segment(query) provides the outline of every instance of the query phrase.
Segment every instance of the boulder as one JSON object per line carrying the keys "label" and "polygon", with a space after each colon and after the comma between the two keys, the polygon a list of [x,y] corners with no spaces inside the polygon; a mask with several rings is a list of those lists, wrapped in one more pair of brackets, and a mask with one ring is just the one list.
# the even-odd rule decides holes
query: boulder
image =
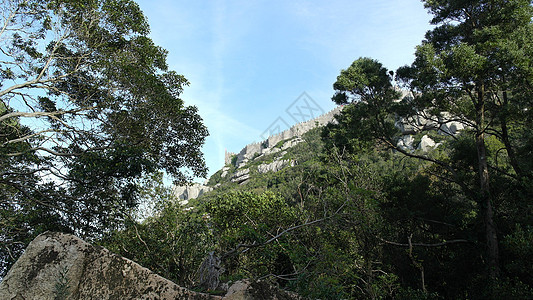
{"label": "boulder", "polygon": [[116,255],[101,247],[94,246],[72,235],[60,233],[47,232],[40,235],[30,243],[24,253],[17,261],[0,284],[0,299],[6,299],[13,300],[18,299],[31,300],[54,299],[71,299],[75,300],[98,299],[223,299],[220,297],[194,292],[179,286],[128,259]]}
{"label": "boulder", "polygon": [[408,151],[413,150],[413,146],[414,138],[412,135],[403,135],[398,141],[397,146],[403,150],[404,150]]}
{"label": "boulder", "polygon": [[426,135],[425,134],[422,138],[418,147],[418,149],[420,149],[424,152],[426,152],[434,148],[435,148],[436,144],[431,138]]}
{"label": "boulder", "polygon": [[229,172],[230,168],[226,166],[221,169],[222,170],[221,177],[223,178],[227,176],[228,174],[228,170]]}
{"label": "boulder", "polygon": [[154,299],[164,299],[241,300],[264,299],[292,300],[303,299],[296,294],[282,290],[264,281],[253,281],[247,280],[239,281],[230,286],[226,296],[218,296],[195,292],[179,286],[132,261],[114,254],[104,248],[92,245],[70,234],[47,232],[40,235],[31,242],[23,254],[13,266],[0,284],[0,300],[57,300],[61,299],[78,300],[97,300],[132,299],[143,300]]}
{"label": "boulder", "polygon": [[258,172],[262,174],[262,173],[273,172],[277,172],[283,168],[288,165],[293,166],[294,166],[294,161],[288,160],[277,160],[268,164],[262,164],[258,166]]}
{"label": "boulder", "polygon": [[258,299],[281,300],[297,300],[304,299],[295,293],[282,290],[264,281],[258,281],[242,280],[236,282],[231,286],[223,299],[226,300],[254,300]]}
{"label": "boulder", "polygon": [[231,180],[231,181],[236,183],[241,184],[247,181],[250,177],[250,170],[248,169],[244,169],[237,171],[233,176]]}

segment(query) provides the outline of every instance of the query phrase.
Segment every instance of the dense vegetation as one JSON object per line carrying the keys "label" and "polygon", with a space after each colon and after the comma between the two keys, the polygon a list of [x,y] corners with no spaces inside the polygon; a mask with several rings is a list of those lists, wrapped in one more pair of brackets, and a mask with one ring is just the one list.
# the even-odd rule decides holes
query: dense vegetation
{"label": "dense vegetation", "polygon": [[[184,286],[216,292],[220,283],[245,278],[263,279],[314,299],[533,299],[533,204],[533,135],[531,130],[533,99],[533,8],[529,0],[425,0],[425,5],[434,16],[435,27],[417,48],[415,62],[392,72],[372,58],[360,58],[340,74],[334,84],[333,102],[345,105],[336,123],[307,132],[300,143],[283,151],[257,157],[238,170],[235,162],[213,175],[209,184],[218,188],[183,206],[177,202],[157,171],[165,166],[150,160],[137,160],[148,151],[142,141],[103,151],[83,149],[83,156],[72,155],[68,170],[84,178],[105,180],[118,173],[108,185],[74,185],[63,190],[51,183],[35,185],[42,198],[31,198],[11,187],[2,193],[2,213],[11,217],[9,225],[37,228],[33,223],[15,218],[46,220],[47,228],[78,231],[74,224],[60,222],[65,216],[58,210],[38,210],[48,194],[62,192],[66,199],[88,195],[102,198],[101,203],[129,203],[127,198],[116,196],[127,191],[125,183],[136,182],[135,198],[151,199],[155,206],[154,215],[141,221],[124,217],[119,226],[99,222],[101,244]],[[51,158],[23,148],[32,147],[32,143],[5,143],[4,152],[15,146],[28,155],[2,156],[3,179],[24,171],[30,175]],[[15,141],[23,133],[32,137],[32,131],[12,118],[2,123]],[[276,172],[259,173],[257,166],[281,159],[295,162]],[[185,122],[198,142],[205,136],[193,111],[186,110],[194,122]],[[249,169],[251,177],[245,184],[232,183],[230,175],[245,168]],[[438,147],[425,151],[416,148],[425,134],[438,141]],[[126,132],[107,127],[102,139],[120,136]],[[442,130],[451,121],[462,125],[463,129],[457,132]],[[398,142],[407,135],[413,136],[413,147],[401,147]],[[147,163],[136,168],[122,165],[130,161]],[[130,97],[139,101],[152,98],[134,93]],[[5,228],[0,237],[5,239],[14,235]],[[9,196],[18,201],[11,207],[5,205]],[[85,213],[97,212],[102,208],[89,206]],[[396,85],[409,92],[403,99]],[[39,181],[32,176],[27,176],[25,184]],[[4,116],[12,110],[4,100]],[[398,129],[400,124],[410,125],[411,131]],[[115,196],[112,200],[107,193],[112,186]],[[144,122],[132,131],[144,129]],[[194,154],[186,159],[199,159]]]}
{"label": "dense vegetation", "polygon": [[[190,203],[192,209],[186,210],[175,202],[162,201],[162,208],[156,216],[109,237],[104,244],[116,252],[141,262],[146,266],[183,285],[202,290],[208,289],[199,279],[199,268],[211,252],[217,254],[224,272],[220,276],[220,282],[234,281],[241,278],[262,278],[311,298],[331,299],[354,298],[395,298],[399,299],[432,298],[500,298],[512,295],[516,298],[526,298],[532,293],[529,266],[532,259],[530,220],[528,211],[514,211],[513,217],[507,215],[502,245],[502,274],[489,291],[485,261],[485,243],[478,203],[467,198],[455,184],[440,180],[433,164],[405,158],[404,154],[380,148],[356,154],[341,153],[336,149],[327,152],[321,137],[323,129],[318,128],[304,135],[304,141],[289,149],[283,157],[300,162],[292,167],[288,166],[276,173],[254,174],[246,184],[241,185],[221,179],[219,188]],[[454,151],[441,147],[431,152],[433,156],[453,155]],[[272,158],[264,157],[260,159],[267,162]],[[248,166],[253,171],[253,160]]]}
{"label": "dense vegetation", "polygon": [[[251,179],[242,185],[231,182],[218,171],[210,180],[219,188],[196,200],[187,212],[166,203],[156,216],[109,237],[107,244],[126,256],[144,258],[148,266],[184,285],[204,289],[216,289],[216,282],[243,278],[262,278],[309,297],[322,299],[365,298],[525,299],[533,297],[533,278],[529,270],[533,262],[533,226],[531,201],[533,194],[531,111],[533,96],[532,6],[529,1],[448,1],[423,1],[434,17],[435,27],[417,49],[415,62],[393,73],[372,58],[360,58],[340,74],[334,85],[333,102],[346,105],[336,123],[307,133],[303,142],[289,149],[282,158],[298,162],[295,166],[263,174],[257,173],[257,166],[280,158],[273,154],[252,159],[244,168],[250,169]],[[431,151],[416,150],[423,134],[430,136],[440,145]],[[214,265],[215,283],[203,280],[207,261]],[[153,239],[164,231],[167,237],[183,236],[163,246]],[[413,148],[400,147],[398,143],[405,135],[413,135]],[[451,121],[465,128],[457,133],[442,129]],[[158,260],[141,248],[157,246]],[[175,256],[176,247],[190,252],[193,256]],[[394,83],[411,92],[400,102],[401,94]],[[398,123],[411,126],[410,132],[399,129]],[[180,276],[190,270],[199,272],[191,277]],[[232,164],[227,172],[237,172]],[[197,236],[194,243],[190,243],[191,236]],[[181,261],[168,261],[169,256]]]}

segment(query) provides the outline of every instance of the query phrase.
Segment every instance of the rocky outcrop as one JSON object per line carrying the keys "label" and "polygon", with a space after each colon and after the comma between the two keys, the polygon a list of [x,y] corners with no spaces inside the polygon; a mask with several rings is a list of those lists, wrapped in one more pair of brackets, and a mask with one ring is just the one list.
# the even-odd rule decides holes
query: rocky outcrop
{"label": "rocky outcrop", "polygon": [[278,142],[291,139],[295,137],[301,137],[305,133],[317,127],[325,126],[327,124],[334,121],[335,115],[339,114],[342,110],[344,106],[338,106],[332,110],[316,118],[303,122],[297,124],[293,126],[289,129],[282,132],[276,135],[272,136],[267,139],[266,144],[270,147],[275,146]]}
{"label": "rocky outcrop", "polygon": [[429,112],[420,112],[414,116],[406,118],[399,118],[394,125],[405,135],[412,135],[423,131],[434,130],[441,134],[450,135],[454,135],[466,127],[463,124],[454,119],[449,113],[445,112],[442,113],[438,116],[432,116]]}
{"label": "rocky outcrop", "polygon": [[273,162],[268,164],[262,164],[257,167],[258,172],[261,173],[273,172],[277,172],[283,168],[288,165],[293,166],[295,165],[295,162],[291,160],[277,160]]}
{"label": "rocky outcrop", "polygon": [[456,136],[461,130],[466,129],[464,125],[453,118],[449,113],[445,112],[442,113],[438,116],[432,116],[427,112],[421,112],[416,115],[408,118],[399,118],[395,124],[396,127],[401,131],[403,135],[397,142],[397,146],[402,149],[408,151],[420,150],[426,152],[438,147],[441,144],[437,143],[427,135],[422,136],[420,143],[418,145],[414,145],[414,135],[432,130],[436,131],[439,135]]}
{"label": "rocky outcrop", "polygon": [[[297,124],[280,133],[269,137],[261,142],[247,145],[237,154],[225,151],[225,165],[219,174],[222,179],[241,184],[246,183],[250,178],[250,168],[255,171],[255,165],[260,164],[259,158],[264,163],[257,166],[257,173],[262,174],[269,172],[277,172],[288,165],[294,166],[294,161],[283,160],[286,151],[299,143],[303,142],[302,135],[314,128],[323,126],[331,122],[335,122],[335,116],[343,110],[343,106],[339,106],[329,112],[311,120]],[[421,111],[409,117],[398,117],[394,125],[400,130],[401,134],[396,143],[399,149],[409,152],[428,152],[438,147],[442,143],[437,143],[428,135],[423,134],[430,132],[439,134],[443,136],[456,135],[466,127],[450,114],[444,111],[436,116],[430,111]],[[404,100],[411,101],[414,97],[410,91],[399,90],[402,94],[398,102]]]}
{"label": "rocky outcrop", "polygon": [[415,139],[414,138],[412,135],[405,135],[401,137],[400,137],[397,143],[397,146],[403,150],[410,151],[414,149],[414,148],[413,144]]}
{"label": "rocky outcrop", "polygon": [[67,234],[46,232],[31,242],[24,253],[14,265],[0,284],[0,299],[22,299],[26,300],[63,299],[83,300],[90,299],[221,299],[223,298],[191,291],[175,284],[128,259],[118,256],[103,248],[94,246],[72,235]]}
{"label": "rocky outcrop", "polygon": [[250,177],[250,170],[248,169],[244,169],[237,171],[232,177],[231,181],[236,183],[241,184],[245,183]]}
{"label": "rocky outcrop", "polygon": [[284,149],[291,147],[291,143],[294,145],[302,141],[300,138],[303,134],[314,128],[326,125],[328,123],[334,121],[334,116],[340,112],[343,107],[339,106],[327,113],[308,121],[299,123],[280,133],[269,137],[264,141],[247,145],[237,154],[225,151],[225,164],[228,165],[232,163],[232,160],[235,160],[235,166],[240,167],[244,166],[249,161],[262,155],[274,153],[275,146],[282,141],[293,141],[286,145]]}
{"label": "rocky outcrop", "polygon": [[226,166],[221,169],[222,173],[221,172],[221,177],[225,177],[227,176],[230,169],[231,168]]}
{"label": "rocky outcrop", "polygon": [[[330,122],[334,122],[336,113],[337,115],[344,107],[340,106],[329,112],[314,119],[294,125],[291,128],[280,133],[269,137],[264,141],[247,145],[238,154],[226,152],[225,156],[225,161],[226,165],[232,164],[239,168],[245,166],[248,162],[264,155],[270,154],[287,149],[302,141],[301,136],[310,130],[317,127],[323,126]],[[448,113],[444,112],[438,117],[432,116],[427,112],[421,112],[418,114],[408,118],[399,118],[394,125],[402,132],[403,136],[399,141],[397,145],[404,150],[426,149],[428,150],[435,147],[435,145],[431,146],[432,141],[428,136],[424,141],[424,145],[413,145],[413,135],[425,131],[434,130],[443,135],[455,135],[461,130],[465,128],[463,124],[457,121]],[[408,92],[402,90],[402,97],[412,98],[413,96]],[[279,142],[283,142],[282,147],[277,147]]]}
{"label": "rocky outcrop", "polygon": [[429,137],[426,135],[425,134],[422,138],[418,147],[418,149],[422,150],[423,152],[427,152],[436,147],[436,143]]}
{"label": "rocky outcrop", "polygon": [[197,183],[194,183],[190,185],[180,186],[174,186],[173,188],[173,192],[175,196],[179,199],[181,204],[186,204],[189,200],[197,198],[203,194],[212,190],[212,188],[208,186]]}

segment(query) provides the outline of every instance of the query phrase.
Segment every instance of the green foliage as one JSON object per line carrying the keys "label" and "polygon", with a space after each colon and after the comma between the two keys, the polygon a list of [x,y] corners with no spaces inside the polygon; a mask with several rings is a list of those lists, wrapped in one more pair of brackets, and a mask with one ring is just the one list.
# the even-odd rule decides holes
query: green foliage
{"label": "green foliage", "polygon": [[350,151],[359,151],[363,149],[368,149],[375,140],[385,136],[393,135],[398,131],[394,125],[394,119],[390,118],[390,114],[398,105],[394,100],[398,99],[400,95],[393,87],[391,83],[392,79],[387,69],[378,62],[369,58],[358,58],[347,70],[342,70],[333,86],[335,93],[331,100],[338,104],[348,104],[336,118],[339,125],[331,123],[327,125],[323,136],[328,143],[328,148],[332,147],[332,143],[338,147],[345,148]]}
{"label": "green foliage", "polygon": [[135,207],[140,197],[140,181],[156,172],[164,171],[174,179],[181,181],[206,174],[206,168],[200,149],[208,133],[195,107],[185,106],[180,96],[188,81],[182,76],[168,69],[166,61],[167,51],[156,45],[148,36],[149,31],[148,22],[136,3],[130,0],[62,1],[30,1],[3,1],[0,5],[3,12],[0,48],[3,54],[0,70],[0,127],[2,134],[0,140],[0,276],[4,274],[31,238],[46,230],[72,232],[89,239],[97,238],[110,231],[121,227],[127,211]]}
{"label": "green foliage", "polygon": [[[12,236],[0,250],[4,256],[41,230],[52,227],[90,232],[103,223],[107,229],[100,243],[184,286],[199,288],[195,272],[210,252],[222,260],[222,281],[246,278],[264,279],[313,299],[527,299],[533,296],[533,280],[529,266],[533,264],[532,177],[533,134],[530,128],[533,73],[531,66],[533,48],[532,7],[529,1],[486,1],[426,0],[425,5],[434,16],[435,27],[417,49],[414,63],[395,72],[397,81],[415,93],[403,99],[392,83],[392,73],[372,58],[359,58],[336,78],[333,102],[346,105],[335,123],[309,131],[302,137],[304,141],[290,148],[282,158],[296,161],[297,165],[259,175],[256,166],[279,159],[279,154],[262,155],[248,164],[251,177],[244,186],[231,182],[236,155],[225,179],[219,170],[209,182],[220,187],[182,207],[163,186],[160,168],[172,173],[199,160],[195,150],[205,133],[194,108],[184,108],[179,96],[187,80],[173,72],[161,73],[151,71],[165,69],[164,52],[144,36],[148,30],[132,1],[96,1],[90,6],[107,11],[111,32],[81,21],[78,14],[89,7],[77,2],[53,2],[50,9],[75,11],[64,21],[80,30],[80,39],[98,51],[97,64],[119,86],[132,92],[88,99],[109,110],[103,138],[112,137],[112,146],[96,152],[76,143],[58,150],[81,150],[81,155],[65,160],[69,175],[79,180],[66,188],[40,184],[35,168],[49,166],[50,161],[29,149],[32,144],[8,143],[0,151],[2,169],[29,174],[23,183],[39,186],[28,195],[14,174],[2,175],[0,236]],[[433,122],[414,133],[416,141],[426,134],[441,145],[428,153],[397,148],[396,143],[402,134],[396,127],[399,118],[408,123],[422,114],[434,120],[451,118],[467,127],[455,136],[443,135]],[[101,89],[73,78],[62,88],[78,94],[77,102]],[[8,140],[33,133],[13,118],[1,122]],[[133,214],[125,214],[139,199],[154,206],[154,214],[139,222]],[[70,218],[48,206],[47,198],[54,195],[76,196],[58,203],[77,212]],[[187,123],[197,135],[184,150],[177,144],[165,146],[165,141],[189,140],[177,129]],[[34,58],[42,56],[33,43],[16,36],[13,46]],[[39,99],[39,107],[46,112],[56,110],[59,102],[51,95]],[[117,42],[99,44],[89,31],[104,37],[118,32]],[[120,5],[132,10],[122,15],[113,12]],[[122,51],[124,45],[140,45],[135,52]],[[4,67],[1,78],[13,77],[13,70]],[[79,74],[81,79],[97,80],[89,74]],[[43,16],[43,28],[54,25]],[[174,157],[175,153],[185,154],[192,160]],[[2,116],[14,110],[3,105]],[[134,83],[120,78],[125,73]],[[488,249],[500,251],[496,258]],[[6,155],[13,152],[25,152],[17,156]],[[126,220],[118,227],[115,219]],[[150,72],[135,67],[137,63]]]}
{"label": "green foliage", "polygon": [[[476,1],[423,1],[434,15],[433,24],[437,25],[417,49],[413,65],[398,69],[395,79],[413,92],[414,97],[396,101],[386,70],[378,62],[365,58],[358,59],[346,70],[342,71],[334,85],[335,93],[332,99],[336,104],[349,104],[337,118],[337,124],[329,124],[322,135],[328,149],[338,149],[356,154],[359,158],[373,151],[382,151],[384,158],[398,163],[403,160],[383,150],[389,149],[418,160],[403,164],[404,170],[397,170],[390,165],[383,170],[381,189],[383,199],[376,213],[386,225],[377,229],[383,240],[388,240],[381,259],[388,263],[403,285],[398,297],[413,297],[421,290],[420,298],[430,298],[427,286],[447,298],[499,298],[506,293],[522,298],[529,294],[533,281],[522,272],[513,268],[513,261],[522,255],[519,249],[529,247],[520,241],[528,237],[515,226],[530,226],[531,220],[523,217],[532,210],[528,200],[533,193],[526,183],[532,183],[531,152],[523,151],[530,148],[530,129],[525,122],[530,121],[533,52],[524,52],[532,48],[533,10],[530,1]],[[402,149],[395,144],[402,134],[393,128],[396,121],[408,122],[422,116],[435,120],[450,118],[468,128],[453,137],[436,135],[433,126],[419,127],[418,137],[427,134],[441,143],[440,149],[427,153]],[[426,245],[448,245],[444,248],[408,246],[411,240],[425,241]],[[444,241],[462,241],[451,244]],[[504,235],[506,241],[498,242]],[[407,256],[403,247],[409,248]]]}
{"label": "green foliage", "polygon": [[237,155],[232,155],[231,160],[231,165],[234,166],[236,165],[238,157]]}
{"label": "green foliage", "polygon": [[504,250],[507,255],[504,261],[505,268],[516,278],[520,278],[524,282],[533,282],[533,277],[531,273],[528,269],[533,261],[533,230],[530,224],[527,228],[524,228],[517,223],[515,230],[511,233],[505,236],[503,242]]}
{"label": "green foliage", "polygon": [[[285,200],[271,192],[256,194],[249,192],[228,192],[205,203],[205,210],[213,227],[214,233],[218,238],[218,248],[221,253],[236,251],[236,257],[228,257],[226,264],[229,274],[234,275],[241,272],[248,272],[252,271],[268,275],[271,270],[267,265],[273,265],[276,260],[281,258],[284,252],[278,243],[284,243],[285,237],[271,244],[269,240],[283,230],[296,224],[298,220],[295,209],[288,206]],[[265,246],[256,251],[252,250],[244,254],[240,253],[240,247],[249,248],[254,248],[265,243]],[[247,265],[246,269],[241,269],[241,265]],[[259,258],[259,261],[254,261]]]}
{"label": "green foliage", "polygon": [[195,209],[187,210],[176,201],[171,195],[171,191],[162,187],[160,182],[147,187],[145,193],[151,194],[155,192],[159,198],[154,207],[152,217],[139,221],[129,219],[124,228],[112,232],[104,237],[100,244],[116,253],[133,260],[161,275],[183,286],[191,287],[196,284],[195,272],[210,249],[214,247],[214,240],[209,228],[207,216],[202,212]]}
{"label": "green foliage", "polygon": [[275,148],[282,148],[282,147],[287,140],[282,140],[278,142],[274,147]]}

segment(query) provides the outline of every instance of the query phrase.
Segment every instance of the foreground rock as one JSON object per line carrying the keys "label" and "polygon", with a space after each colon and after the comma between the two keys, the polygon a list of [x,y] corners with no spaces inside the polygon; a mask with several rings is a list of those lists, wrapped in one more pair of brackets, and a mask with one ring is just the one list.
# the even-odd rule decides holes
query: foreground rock
{"label": "foreground rock", "polygon": [[305,299],[294,293],[281,290],[263,281],[259,281],[241,280],[243,281],[238,281],[230,287],[226,295],[222,300],[255,300],[259,299],[270,300],[301,300]]}
{"label": "foreground rock", "polygon": [[48,232],[41,235],[31,242],[24,253],[11,269],[0,285],[0,299],[36,299],[166,299],[220,299],[222,298],[193,292],[178,286],[172,282],[129,260],[114,254],[103,248],[93,246],[74,236],[66,234]]}
{"label": "foreground rock", "polygon": [[223,297],[194,292],[179,286],[172,282],[129,260],[114,254],[104,248],[94,246],[72,235],[67,234],[47,232],[39,236],[31,243],[0,284],[0,299],[15,300],[71,299],[75,300],[96,299],[100,300],[111,299],[231,299],[235,300],[262,299],[300,299],[297,296],[270,286],[263,282],[238,282],[230,287],[227,296]]}

